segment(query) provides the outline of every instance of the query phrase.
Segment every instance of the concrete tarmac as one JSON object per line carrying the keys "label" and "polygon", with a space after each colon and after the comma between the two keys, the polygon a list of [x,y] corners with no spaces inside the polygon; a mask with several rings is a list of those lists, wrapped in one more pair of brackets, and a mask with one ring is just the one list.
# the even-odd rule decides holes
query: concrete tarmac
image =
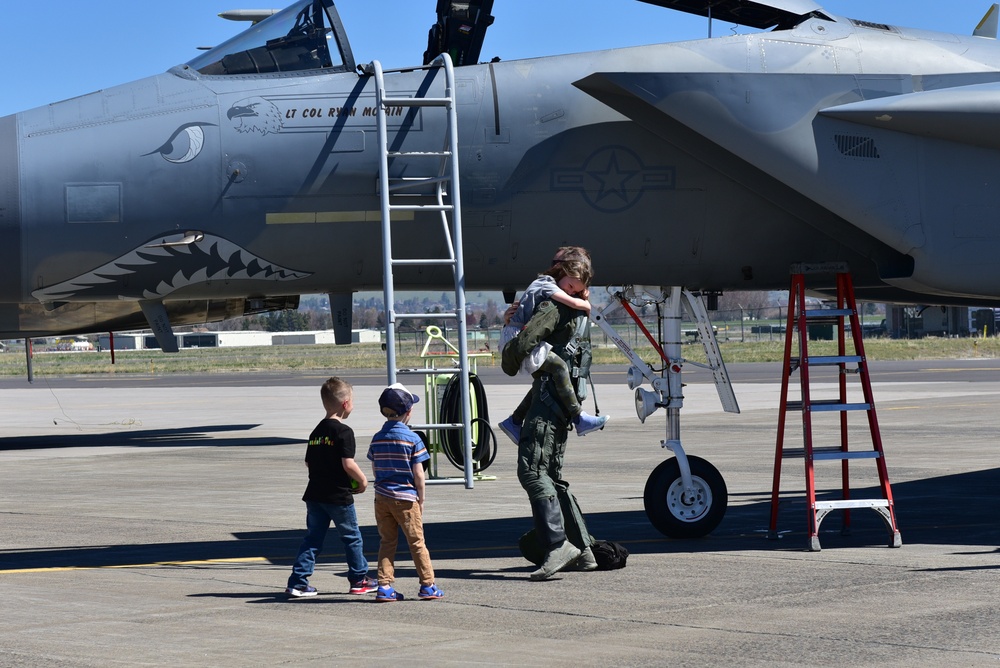
{"label": "concrete tarmac", "polygon": [[[681,433],[686,451],[714,463],[728,485],[729,509],[719,528],[701,540],[668,539],[651,527],[642,508],[646,477],[665,457],[663,411],[639,423],[629,391],[617,371],[596,374],[600,411],[613,417],[604,431],[581,438],[572,433],[564,471],[596,537],[621,542],[631,553],[625,570],[562,574],[547,582],[529,582],[530,565],[517,553],[517,538],[531,527],[529,506],[515,475],[516,447],[498,430],[498,456],[472,490],[448,482],[428,488],[425,533],[444,600],[416,601],[418,583],[404,542],[397,559],[397,587],[409,600],[387,604],[347,593],[342,546],[332,533],[312,583],[321,593],[315,598],[291,600],[282,592],[304,528],[304,438],[322,415],[317,391],[322,376],[305,385],[265,375],[250,383],[225,376],[183,379],[96,379],[0,383],[0,666],[318,666],[322,665],[701,666],[1000,666],[1000,458],[996,447],[1000,364],[975,360],[933,365],[914,361],[873,373],[874,393],[904,547],[891,550],[884,525],[873,511],[853,511],[851,535],[841,535],[842,515],[834,512],[821,526],[822,552],[807,552],[802,460],[786,460],[782,473],[781,540],[767,540],[780,378],[779,365],[732,372],[742,415],[722,413],[713,385],[695,381],[687,386]],[[381,387],[359,372],[352,418],[361,454],[380,423],[376,400]],[[528,387],[484,372],[491,422],[503,420]],[[356,498],[368,556],[374,569],[378,540],[370,492]],[[851,464],[855,497],[869,496],[877,480],[870,460]],[[836,444],[837,418],[814,416],[818,444]],[[839,465],[817,463],[819,489],[839,487]],[[858,450],[870,442],[863,414],[851,415],[851,437]],[[785,440],[801,443],[801,423],[793,412]],[[442,455],[436,463],[439,477],[462,476]]]}

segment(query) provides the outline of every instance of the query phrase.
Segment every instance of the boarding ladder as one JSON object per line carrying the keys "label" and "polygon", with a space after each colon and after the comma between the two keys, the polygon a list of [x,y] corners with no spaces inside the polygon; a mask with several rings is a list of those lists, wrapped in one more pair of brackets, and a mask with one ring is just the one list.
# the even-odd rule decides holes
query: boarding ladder
{"label": "boarding ladder", "polygon": [[[781,466],[784,458],[803,457],[805,462],[808,538],[808,550],[821,550],[818,533],[821,522],[832,510],[844,510],[843,533],[849,533],[851,509],[870,508],[881,516],[890,534],[889,547],[900,547],[902,543],[895,519],[893,498],[887,472],[851,276],[846,263],[802,264],[792,265],[772,491],[769,537],[776,538]],[[852,499],[850,495],[849,461],[875,459],[880,491],[879,498]],[[805,278],[818,274],[836,274],[837,303],[835,309],[806,309]],[[841,498],[836,500],[817,500],[815,469],[816,462],[841,461]],[[813,414],[838,413],[840,422],[840,445],[814,447]],[[832,399],[814,399],[811,393],[812,370],[818,367],[835,368],[838,372],[837,382],[838,396]],[[866,413],[872,446],[871,450],[849,450],[848,412],[862,411]],[[809,355],[809,328],[832,326],[837,330],[837,355]],[[801,411],[803,430],[803,449],[784,448],[785,417],[792,411]],[[849,402],[847,376],[850,372],[858,374],[864,401]],[[797,370],[800,378],[801,396],[800,401],[788,401],[790,377]],[[849,326],[855,354],[847,354],[845,336],[845,319]],[[793,358],[793,341],[797,338],[799,355]]]}
{"label": "boarding ladder", "polygon": [[[414,430],[461,429],[464,450],[464,480],[466,488],[473,489],[473,474],[469,380],[469,362],[467,342],[465,287],[460,198],[456,90],[453,65],[448,54],[441,54],[427,65],[405,71],[426,70],[426,78],[419,90],[424,93],[431,89],[434,78],[444,74],[444,94],[438,98],[419,93],[411,97],[389,95],[386,89],[383,69],[379,61],[373,61],[362,71],[374,77],[376,88],[377,127],[379,162],[379,188],[383,246],[384,296],[386,315],[386,346],[388,383],[395,383],[398,374],[460,374],[462,423],[410,424]],[[454,320],[458,334],[458,365],[446,368],[398,369],[396,362],[395,328],[398,321],[429,318]],[[394,268],[402,266],[447,266],[453,270],[455,311],[432,313],[397,313],[395,309]],[[441,150],[427,151],[401,151],[406,135],[404,128],[395,134],[391,146],[387,126],[388,110],[409,107],[412,119],[416,114],[445,113],[446,131]],[[394,256],[392,240],[393,222],[400,226],[426,217],[421,214],[437,214],[445,240],[446,257],[404,259]]]}

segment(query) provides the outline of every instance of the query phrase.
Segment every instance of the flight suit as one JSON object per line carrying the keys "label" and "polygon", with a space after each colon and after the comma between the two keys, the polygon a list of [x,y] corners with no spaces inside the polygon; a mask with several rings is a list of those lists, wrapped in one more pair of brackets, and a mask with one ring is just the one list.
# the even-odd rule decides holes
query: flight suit
{"label": "flight suit", "polygon": [[[582,551],[591,545],[592,540],[577,502],[569,490],[569,484],[561,476],[568,434],[569,419],[566,410],[560,405],[550,377],[542,371],[533,374],[532,400],[521,428],[521,437],[518,447],[518,479],[528,495],[538,539],[544,549],[567,540]],[[552,352],[560,356],[570,368],[580,401],[586,397],[586,385],[591,359],[589,332],[589,319],[578,311],[554,302],[543,302],[523,330],[502,351],[502,369],[509,375],[516,375],[522,361],[540,341],[546,341],[553,346]]]}

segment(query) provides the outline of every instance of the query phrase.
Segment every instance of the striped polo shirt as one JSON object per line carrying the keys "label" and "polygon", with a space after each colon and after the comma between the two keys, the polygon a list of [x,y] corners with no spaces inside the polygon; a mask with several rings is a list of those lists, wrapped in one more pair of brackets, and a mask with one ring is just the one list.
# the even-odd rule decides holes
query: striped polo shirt
{"label": "striped polo shirt", "polygon": [[373,438],[367,456],[372,462],[374,477],[374,490],[376,494],[395,499],[409,501],[418,501],[418,496],[414,484],[412,469],[413,464],[421,463],[431,458],[420,437],[403,422],[396,420],[388,420]]}

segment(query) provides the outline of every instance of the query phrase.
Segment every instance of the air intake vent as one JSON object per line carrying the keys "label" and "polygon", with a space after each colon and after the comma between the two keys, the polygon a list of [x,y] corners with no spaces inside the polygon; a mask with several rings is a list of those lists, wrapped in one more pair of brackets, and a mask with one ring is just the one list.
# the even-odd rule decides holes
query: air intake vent
{"label": "air intake vent", "polygon": [[834,136],[838,150],[845,156],[855,158],[879,159],[880,155],[873,139],[870,137],[851,135],[838,134]]}
{"label": "air intake vent", "polygon": [[853,19],[849,19],[854,26],[859,27],[876,30],[879,30],[887,32],[897,32],[895,28],[889,25]]}

